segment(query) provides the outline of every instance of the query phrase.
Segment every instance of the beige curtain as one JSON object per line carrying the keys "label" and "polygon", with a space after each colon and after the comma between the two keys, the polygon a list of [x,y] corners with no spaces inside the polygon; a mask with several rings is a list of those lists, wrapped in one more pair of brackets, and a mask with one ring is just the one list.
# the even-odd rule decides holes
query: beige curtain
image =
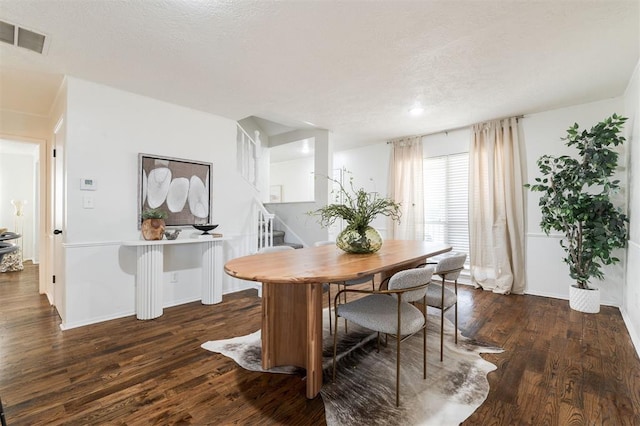
{"label": "beige curtain", "polygon": [[504,294],[522,294],[525,288],[524,205],[523,170],[521,163],[517,119],[511,118],[474,125],[470,151],[470,188],[469,211],[470,252],[471,274],[473,283],[487,290]]}
{"label": "beige curtain", "polygon": [[423,159],[422,142],[420,137],[411,137],[392,141],[389,177],[389,197],[401,204],[402,215],[399,223],[388,220],[388,239],[420,240],[424,240],[424,197],[423,174]]}

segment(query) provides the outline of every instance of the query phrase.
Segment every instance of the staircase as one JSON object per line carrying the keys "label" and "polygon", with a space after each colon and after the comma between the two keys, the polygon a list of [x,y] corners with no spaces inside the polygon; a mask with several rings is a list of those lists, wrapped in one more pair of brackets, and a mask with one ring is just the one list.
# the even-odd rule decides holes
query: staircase
{"label": "staircase", "polygon": [[295,249],[304,248],[301,244],[285,242],[285,233],[284,231],[274,230],[273,233],[273,246],[280,246],[284,245],[292,247]]}
{"label": "staircase", "polygon": [[258,251],[265,247],[278,246],[286,245],[294,248],[295,249],[302,248],[303,244],[285,242],[285,232],[283,231],[274,229],[274,223],[275,215],[268,212],[262,203],[256,199],[257,212],[256,220],[258,227],[257,250]]}

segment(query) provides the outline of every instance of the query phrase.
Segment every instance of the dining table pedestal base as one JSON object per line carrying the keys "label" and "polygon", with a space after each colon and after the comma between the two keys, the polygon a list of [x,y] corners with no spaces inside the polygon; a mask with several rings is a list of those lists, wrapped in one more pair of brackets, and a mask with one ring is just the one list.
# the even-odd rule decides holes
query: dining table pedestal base
{"label": "dining table pedestal base", "polygon": [[262,286],[262,368],[267,369],[279,366],[291,365],[305,368],[307,373],[306,384],[306,396],[310,399],[315,398],[318,394],[322,385],[322,345],[323,341],[322,312],[322,284],[278,283],[271,284],[264,282]]}
{"label": "dining table pedestal base", "polygon": [[262,368],[268,369],[278,366],[292,365],[307,369],[306,396],[311,399],[318,395],[322,385],[323,321],[322,310],[322,283],[338,282],[376,275],[383,279],[397,271],[409,268],[424,262],[427,258],[451,251],[451,245],[415,240],[386,240],[378,252],[370,254],[347,254],[334,245],[328,245],[244,256],[230,260],[225,265],[225,272],[232,277],[262,283]]}

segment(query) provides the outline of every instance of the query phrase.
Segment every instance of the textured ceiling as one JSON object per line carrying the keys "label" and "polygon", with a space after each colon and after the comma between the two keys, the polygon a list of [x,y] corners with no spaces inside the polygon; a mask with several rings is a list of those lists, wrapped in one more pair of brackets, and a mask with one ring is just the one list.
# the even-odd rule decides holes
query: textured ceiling
{"label": "textured ceiling", "polygon": [[[66,74],[237,120],[252,115],[293,127],[315,126],[333,131],[339,148],[374,142],[405,135],[431,133],[498,117],[529,113],[622,95],[639,57],[640,1],[301,1],[91,0],[0,0],[0,19],[48,35],[48,50],[45,56],[0,43],[0,108],[40,115],[48,114],[62,75]],[[421,117],[410,117],[408,109],[417,101],[426,108]]]}

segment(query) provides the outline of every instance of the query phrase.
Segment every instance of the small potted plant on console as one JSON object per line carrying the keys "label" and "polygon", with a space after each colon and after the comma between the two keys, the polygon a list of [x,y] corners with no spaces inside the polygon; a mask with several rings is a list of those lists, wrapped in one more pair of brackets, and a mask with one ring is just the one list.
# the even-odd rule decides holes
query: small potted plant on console
{"label": "small potted plant on console", "polygon": [[163,238],[165,229],[165,220],[168,216],[167,212],[157,208],[153,209],[147,209],[143,211],[141,215],[142,223],[141,227],[142,235],[145,240],[160,240]]}

